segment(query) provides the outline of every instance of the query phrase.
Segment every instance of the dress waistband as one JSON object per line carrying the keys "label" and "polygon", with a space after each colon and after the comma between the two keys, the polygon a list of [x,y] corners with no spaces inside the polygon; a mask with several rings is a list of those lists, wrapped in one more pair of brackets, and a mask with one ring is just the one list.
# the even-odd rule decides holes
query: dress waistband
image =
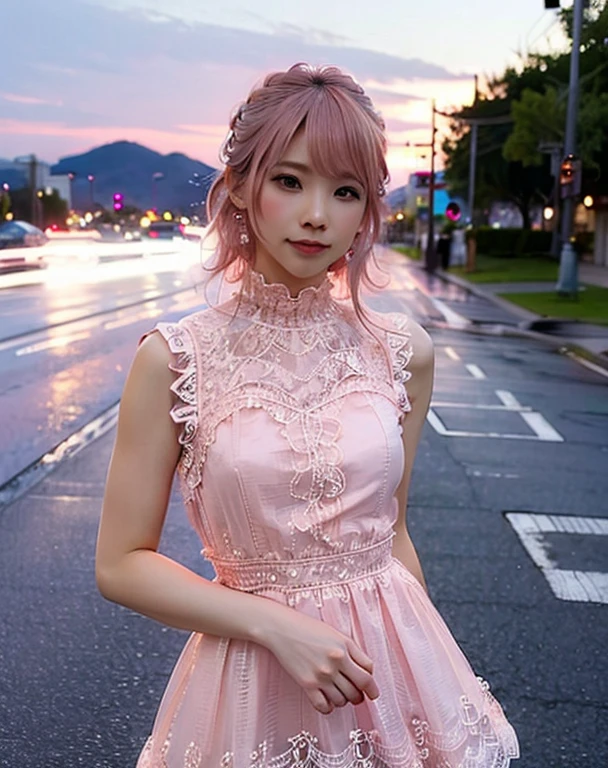
{"label": "dress waistband", "polygon": [[287,592],[347,583],[377,574],[388,568],[392,560],[391,553],[393,534],[374,544],[337,554],[299,559],[279,560],[246,559],[242,560],[209,558],[216,571],[218,582],[235,589],[250,592],[272,590]]}

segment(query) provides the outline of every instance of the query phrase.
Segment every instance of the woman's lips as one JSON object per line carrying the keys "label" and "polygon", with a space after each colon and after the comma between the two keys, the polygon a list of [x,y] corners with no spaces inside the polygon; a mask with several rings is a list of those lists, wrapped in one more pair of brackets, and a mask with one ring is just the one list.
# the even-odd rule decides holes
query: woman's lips
{"label": "woman's lips", "polygon": [[326,250],[330,246],[317,243],[312,243],[300,241],[288,241],[292,246],[301,253],[308,255],[318,254]]}

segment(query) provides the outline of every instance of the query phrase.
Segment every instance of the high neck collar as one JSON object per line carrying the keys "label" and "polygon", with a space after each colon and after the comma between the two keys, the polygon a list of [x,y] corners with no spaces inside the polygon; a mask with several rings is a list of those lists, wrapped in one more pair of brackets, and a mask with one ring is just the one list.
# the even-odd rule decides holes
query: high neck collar
{"label": "high neck collar", "polygon": [[301,289],[297,296],[292,297],[286,285],[282,283],[267,283],[262,274],[249,269],[243,279],[242,299],[245,307],[252,311],[261,322],[274,325],[300,327],[325,321],[335,314],[336,306],[331,296],[332,284],[327,276],[318,287],[312,286]]}

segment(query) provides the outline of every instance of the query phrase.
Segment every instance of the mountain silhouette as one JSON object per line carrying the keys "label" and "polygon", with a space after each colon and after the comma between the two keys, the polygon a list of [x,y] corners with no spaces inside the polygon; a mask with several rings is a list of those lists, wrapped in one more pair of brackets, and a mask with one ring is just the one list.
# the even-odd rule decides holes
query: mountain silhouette
{"label": "mountain silhouette", "polygon": [[[75,208],[81,210],[91,207],[91,191],[94,204],[111,210],[115,193],[122,193],[125,205],[132,205],[141,209],[156,208],[160,211],[169,210],[187,215],[204,213],[204,203],[210,186],[219,171],[209,166],[179,153],[163,155],[137,143],[125,141],[119,141],[95,148],[85,153],[62,158],[50,169],[53,174],[75,173],[72,189]],[[88,180],[89,175],[95,176],[92,186]]]}

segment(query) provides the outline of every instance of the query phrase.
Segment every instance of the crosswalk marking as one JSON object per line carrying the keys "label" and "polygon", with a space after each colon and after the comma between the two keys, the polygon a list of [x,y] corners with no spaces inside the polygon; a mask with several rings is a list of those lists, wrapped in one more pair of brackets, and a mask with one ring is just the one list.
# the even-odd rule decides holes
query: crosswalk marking
{"label": "crosswalk marking", "polygon": [[552,555],[551,546],[545,534],[583,535],[594,536],[608,536],[608,519],[572,516],[552,515],[523,512],[507,512],[506,517],[522,543],[528,554],[543,574],[555,596],[560,600],[608,604],[608,572],[562,569],[558,567]]}

